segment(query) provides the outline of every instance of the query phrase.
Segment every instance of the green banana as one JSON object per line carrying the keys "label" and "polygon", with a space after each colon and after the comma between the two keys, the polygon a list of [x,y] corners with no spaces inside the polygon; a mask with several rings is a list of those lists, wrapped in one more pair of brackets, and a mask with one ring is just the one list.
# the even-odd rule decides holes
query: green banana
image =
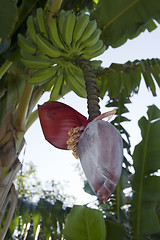
{"label": "green banana", "polygon": [[87,97],[86,89],[76,81],[72,74],[71,74],[67,68],[65,70],[65,79],[71,90],[72,90],[79,96],[85,98]]}
{"label": "green banana", "polygon": [[66,14],[59,14],[58,17],[57,22],[58,20],[58,26],[59,34],[62,41],[62,39],[63,27],[65,23],[66,20],[65,15]]}
{"label": "green banana", "polygon": [[64,81],[59,94],[62,98],[66,93],[67,93],[71,91],[69,86],[66,82],[64,79]]}
{"label": "green banana", "polygon": [[[27,53],[24,49],[20,49],[21,56],[25,59],[38,59],[47,60],[51,60],[51,58],[48,57],[48,56],[41,53],[37,51],[37,52],[32,54],[28,52]],[[56,63],[56,61],[53,61],[53,58],[52,61],[52,62]]]}
{"label": "green banana", "polygon": [[38,26],[40,30],[41,35],[45,37],[46,38],[50,37],[49,36],[49,31],[47,23],[46,18],[45,16],[42,8],[38,8],[37,10],[36,17],[38,25]]}
{"label": "green banana", "polygon": [[36,27],[33,16],[29,16],[27,20],[27,27],[29,35],[31,39],[35,44],[36,42],[36,34],[37,32]]}
{"label": "green banana", "polygon": [[63,85],[64,77],[63,79],[63,75],[61,72],[57,77],[56,81],[51,92],[50,99],[52,101],[57,100],[58,97],[62,86]]}
{"label": "green banana", "polygon": [[83,53],[86,54],[91,54],[99,50],[100,49],[101,49],[104,44],[102,40],[100,38],[95,44],[91,46],[84,49],[83,48]]}
{"label": "green banana", "polygon": [[52,45],[47,39],[43,37],[39,34],[36,34],[37,44],[39,49],[44,53],[50,57],[54,58],[58,58],[58,57],[62,56],[63,52],[62,54],[62,51]]}
{"label": "green banana", "polygon": [[82,15],[77,16],[75,26],[73,33],[72,42],[72,43],[73,48],[82,35],[89,22],[89,15],[85,14],[80,14]]}
{"label": "green banana", "polygon": [[68,67],[68,69],[73,77],[75,78],[75,82],[76,80],[81,86],[85,88],[86,87],[85,84],[83,73],[81,69],[76,66],[72,64],[72,66]]}
{"label": "green banana", "polygon": [[62,9],[59,14],[57,20],[58,27],[60,38],[62,38],[61,40],[63,41],[63,29],[66,22],[66,20],[71,11],[70,10],[66,11]]}
{"label": "green banana", "polygon": [[57,75],[54,76],[47,82],[40,87],[45,91],[51,91],[52,86],[55,84],[57,77]]}
{"label": "green banana", "polygon": [[36,59],[29,58],[31,59],[23,59],[21,60],[27,67],[37,69],[46,68],[54,64],[53,63],[51,60],[42,59],[34,58]]}
{"label": "green banana", "polygon": [[33,73],[31,77],[28,81],[28,82],[36,85],[40,85],[44,84],[48,82],[55,76],[57,71],[57,67],[55,65],[54,67],[50,67],[42,69],[39,70]]}
{"label": "green banana", "polygon": [[87,47],[90,47],[94,45],[99,39],[100,35],[102,31],[100,29],[96,29],[93,34],[88,38],[90,39],[88,39],[83,43],[80,45],[79,49],[81,50]]}
{"label": "green banana", "polygon": [[67,12],[63,9],[61,9],[58,15],[58,16],[65,15],[65,12]]}
{"label": "green banana", "polygon": [[92,58],[94,58],[102,54],[102,52],[103,54],[106,49],[106,47],[104,44],[101,48],[93,53],[89,54],[85,54],[85,53],[81,55],[83,58],[88,60]]}
{"label": "green banana", "polygon": [[36,53],[37,50],[35,45],[24,37],[23,36],[22,34],[18,34],[18,43],[20,47],[21,48],[28,52],[33,54]]}
{"label": "green banana", "polygon": [[50,39],[54,46],[61,49],[64,49],[64,46],[60,38],[59,33],[58,27],[57,24],[57,20],[56,18],[52,18],[50,24],[50,29],[49,27],[50,35]]}
{"label": "green banana", "polygon": [[70,11],[68,15],[66,16],[66,20],[63,27],[62,35],[63,39],[67,46],[71,46],[70,45],[72,41],[73,32],[75,24],[75,18],[76,20],[75,13],[71,11]]}
{"label": "green banana", "polygon": [[89,22],[81,37],[78,42],[77,41],[76,47],[79,47],[79,45],[87,40],[94,32],[97,28],[97,24],[96,20],[93,20],[89,21]]}

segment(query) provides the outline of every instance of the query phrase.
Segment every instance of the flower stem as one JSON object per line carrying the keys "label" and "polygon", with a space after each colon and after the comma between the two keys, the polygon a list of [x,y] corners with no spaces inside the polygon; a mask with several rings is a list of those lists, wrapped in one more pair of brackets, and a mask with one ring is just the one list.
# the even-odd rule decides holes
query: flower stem
{"label": "flower stem", "polygon": [[99,108],[100,110],[99,101],[99,95],[97,86],[96,81],[96,76],[93,69],[87,60],[86,60],[82,58],[78,60],[78,64],[82,70],[84,77],[86,87],[87,95],[88,110],[89,118],[90,120],[94,120],[95,118],[101,114]]}

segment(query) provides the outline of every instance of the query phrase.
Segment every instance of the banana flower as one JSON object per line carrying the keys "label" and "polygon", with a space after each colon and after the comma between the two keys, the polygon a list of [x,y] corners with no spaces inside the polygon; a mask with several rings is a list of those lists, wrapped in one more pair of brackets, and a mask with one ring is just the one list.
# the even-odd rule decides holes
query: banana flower
{"label": "banana flower", "polygon": [[113,192],[116,186],[121,174],[123,158],[123,142],[120,134],[118,130],[110,123],[101,119],[105,117],[114,114],[114,110],[107,113],[101,115],[92,121],[88,119],[74,109],[67,105],[56,101],[49,101],[40,106],[39,104],[38,109],[39,117],[43,133],[47,141],[57,148],[67,150],[72,150],[75,158],[79,158],[83,169],[87,179],[92,189],[101,202],[105,203]]}

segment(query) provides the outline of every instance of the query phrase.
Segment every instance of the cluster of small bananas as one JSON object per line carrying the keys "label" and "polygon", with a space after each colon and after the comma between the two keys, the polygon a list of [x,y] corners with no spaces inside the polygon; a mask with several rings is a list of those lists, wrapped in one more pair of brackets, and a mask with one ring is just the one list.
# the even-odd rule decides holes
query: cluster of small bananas
{"label": "cluster of small bananas", "polygon": [[[101,32],[101,30],[97,28],[97,24],[96,20],[89,20],[89,15],[83,12],[76,16],[74,12],[61,10],[57,17],[52,18],[49,25],[43,11],[40,7],[37,11],[36,16],[37,17],[29,16],[27,21],[28,35],[26,38],[19,34],[18,39],[21,50],[22,60],[25,65],[30,68],[36,69],[29,80],[30,83],[40,85],[44,84],[52,86],[51,99],[54,100],[58,95],[63,85],[67,83],[71,89],[78,95],[82,97],[86,97],[86,92],[83,74],[80,68],[76,66],[75,61],[78,56],[88,60],[102,54],[106,49],[103,41],[99,39]],[[92,61],[94,65],[101,63],[98,61]]]}

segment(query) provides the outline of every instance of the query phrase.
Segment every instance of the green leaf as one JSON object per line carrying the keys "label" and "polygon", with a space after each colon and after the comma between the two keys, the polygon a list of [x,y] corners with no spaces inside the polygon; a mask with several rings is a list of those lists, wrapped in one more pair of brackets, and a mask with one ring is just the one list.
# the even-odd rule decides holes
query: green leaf
{"label": "green leaf", "polygon": [[152,31],[156,28],[156,24],[152,19],[160,19],[160,6],[159,1],[155,0],[149,1],[151,0],[144,0],[146,1],[140,0],[100,0],[97,5],[96,10],[92,13],[92,17],[98,19],[98,25],[103,31],[101,36],[107,46],[117,47],[125,43],[128,38],[132,39],[137,36],[146,29]]}
{"label": "green leaf", "polygon": [[11,0],[1,0],[0,3],[0,39],[4,40],[9,38],[9,35],[10,37],[12,33],[16,22],[17,20],[17,10],[16,6],[15,1]]}
{"label": "green leaf", "polygon": [[88,182],[89,181],[84,181],[84,187],[83,188],[85,192],[91,195],[96,196],[92,189],[91,188]]}
{"label": "green leaf", "polygon": [[70,213],[67,217],[65,222],[64,235],[67,240],[89,240],[87,239],[94,240],[96,239],[101,240],[105,240],[106,238],[106,228],[102,213],[98,210],[89,208],[85,206],[74,206]]}
{"label": "green leaf", "polygon": [[110,240],[123,240],[125,236],[125,232],[123,227],[122,224],[119,223],[110,219],[108,219],[106,220],[107,230],[107,238],[105,239]]}
{"label": "green leaf", "polygon": [[125,97],[130,97],[133,93],[137,93],[139,88],[142,74],[144,78],[147,88],[150,89],[154,97],[156,95],[156,91],[155,80],[159,86],[160,88],[160,60],[156,58],[155,59],[137,60],[136,59],[133,63],[129,61],[123,64],[118,64],[114,63],[108,68],[104,68],[99,69],[96,73],[97,77],[100,80],[99,89],[100,96],[102,99],[107,91],[111,99],[119,98],[123,93],[124,98]]}
{"label": "green leaf", "polygon": [[160,228],[159,219],[156,210],[156,206],[160,199],[160,180],[159,176],[154,175],[160,168],[160,152],[159,148],[160,144],[160,111],[155,105],[148,107],[148,119],[142,117],[139,121],[139,125],[141,129],[142,136],[142,140],[135,148],[133,155],[134,164],[133,164],[135,171],[134,177],[132,182],[133,192],[133,199],[131,202],[131,221],[132,227],[134,231],[135,239],[143,239],[148,234],[152,234],[160,232]]}

